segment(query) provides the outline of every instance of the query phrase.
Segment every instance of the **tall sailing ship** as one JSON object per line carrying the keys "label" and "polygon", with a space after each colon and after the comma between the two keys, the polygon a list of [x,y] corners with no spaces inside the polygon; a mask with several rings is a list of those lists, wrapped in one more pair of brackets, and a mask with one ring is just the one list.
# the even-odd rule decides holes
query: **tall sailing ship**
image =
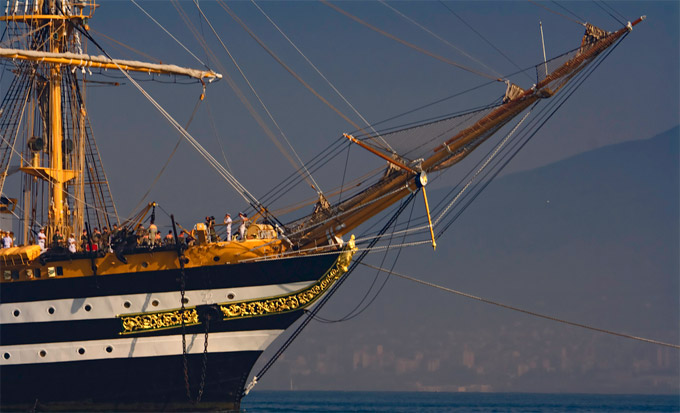
{"label": "tall sailing ship", "polygon": [[[252,368],[260,355],[278,337],[337,288],[363,255],[355,256],[358,247],[368,252],[376,243],[356,243],[351,233],[376,215],[391,218],[373,238],[377,242],[404,207],[422,192],[428,220],[419,230],[435,248],[436,237],[425,190],[429,177],[457,164],[494,135],[503,136],[470,180],[471,183],[524,125],[527,117],[539,103],[554,101],[585,77],[642,18],[610,33],[586,23],[586,33],[573,51],[535,66],[536,83],[526,89],[500,78],[505,92],[503,98],[485,107],[380,133],[365,127],[340,139],[372,152],[380,169],[368,183],[342,199],[320,193],[310,214],[285,222],[248,192],[177,123],[172,124],[234,187],[250,206],[250,224],[238,240],[218,236],[210,220],[185,231],[173,221],[173,235],[168,242],[155,242],[155,203],[150,203],[130,219],[119,221],[85,107],[84,90],[88,79],[103,70],[120,71],[132,84],[134,72],[186,77],[208,85],[222,76],[208,69],[196,70],[170,65],[115,59],[107,54],[85,54],[85,42],[97,44],[88,29],[97,6],[93,0],[8,0],[2,18],[7,27],[0,48],[0,56],[5,62],[3,76],[14,76],[0,105],[0,214],[16,216],[22,225],[15,237],[17,245],[0,250],[0,409],[143,411],[223,410],[238,409]],[[13,178],[21,179],[20,193],[8,194],[6,183]],[[538,121],[524,134],[534,133],[545,121]],[[94,227],[116,229],[102,235]],[[455,204],[464,188],[450,200]]]}

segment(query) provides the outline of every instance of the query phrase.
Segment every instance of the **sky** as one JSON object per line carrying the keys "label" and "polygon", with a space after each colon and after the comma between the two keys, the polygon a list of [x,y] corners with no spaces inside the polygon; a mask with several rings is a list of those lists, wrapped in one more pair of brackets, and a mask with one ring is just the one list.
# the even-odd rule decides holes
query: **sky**
{"label": "sky", "polygon": [[[625,2],[612,4],[617,11],[632,20],[643,14],[646,18],[550,123],[546,131],[533,141],[509,167],[508,172],[544,165],[587,150],[622,141],[647,138],[678,124],[678,10],[676,2],[648,3]],[[369,122],[376,122],[489,81],[485,78],[471,74],[409,49],[354,22],[322,4],[313,2],[266,2],[259,5],[356,110]],[[109,177],[121,216],[128,214],[148,188],[179,137],[132,86],[127,84],[119,87],[90,87],[88,92],[89,106],[95,134],[107,167],[125,158],[128,171],[140,179],[117,178],[112,170]],[[200,2],[216,31],[303,161],[312,158],[342,134],[355,129],[317,99],[258,46],[215,2]],[[293,170],[224,80],[208,86],[207,93],[188,130],[258,198]],[[542,55],[538,22],[542,22],[548,56],[555,56],[579,46],[583,27],[528,2],[453,2],[447,5],[521,68],[540,63]],[[188,146],[182,146],[150,197],[174,210],[176,215],[193,221],[207,214],[191,208],[177,208],[173,197],[208,198],[212,216],[245,208],[242,201]],[[101,33],[167,63],[196,67],[203,66],[130,2],[103,2],[90,22],[93,36]],[[508,74],[517,69],[438,2],[396,2],[392,7],[498,72]],[[219,63],[209,60],[173,7],[161,2],[141,2],[141,6],[209,67],[225,70],[266,120],[266,115],[214,35],[189,1],[180,3],[198,31],[202,31]],[[236,2],[229,6],[286,64],[355,123],[363,123],[250,2]],[[464,65],[479,69],[478,65],[379,2],[346,2],[339,4],[349,12],[398,37]],[[183,125],[189,120],[201,93],[200,86],[141,83]],[[414,114],[412,120],[469,108],[490,101],[503,94],[505,86],[498,83],[449,104]],[[612,31],[621,25],[594,4],[577,1],[566,6],[574,14]],[[110,54],[124,58],[146,59],[100,36],[100,43]],[[317,177],[322,189],[341,185],[338,173]],[[532,84],[528,77],[512,78],[525,88]],[[315,193],[309,187],[302,189],[298,197],[312,197]],[[173,194],[179,186],[183,194]],[[196,179],[205,185],[192,185]]]}
{"label": "sky", "polygon": [[[506,169],[505,174],[528,171],[606,146],[647,139],[680,124],[680,63],[679,6],[677,2],[626,2],[606,2],[629,20],[647,16]],[[198,68],[206,65],[231,77],[264,119],[266,115],[220,42],[228,49],[302,160],[310,159],[353,127],[322,103],[267,54],[215,1],[199,2],[220,39],[213,34],[207,21],[201,20],[193,2],[178,3],[210,46],[207,54],[169,2],[145,1],[137,2],[197,57],[191,55],[130,1],[102,1],[90,23],[91,33],[111,56],[146,61],[150,56],[163,62]],[[355,1],[334,3],[373,25],[411,43],[479,71],[510,74],[543,61],[539,27],[542,23],[548,59],[578,47],[584,28],[570,19],[584,20],[612,32],[622,25],[593,2],[561,2],[539,3],[570,18],[554,14],[530,2],[460,2],[404,1],[387,3]],[[485,78],[430,58],[368,29],[320,3],[303,1],[257,3],[367,122],[377,122],[487,82]],[[155,200],[186,227],[210,214],[218,217],[247,208],[244,201],[184,142],[160,179],[152,186],[154,179],[180,138],[138,91],[112,71],[95,80],[121,82],[121,86],[88,85],[87,103],[93,129],[121,219],[130,215],[144,193],[152,187],[147,201]],[[198,101],[202,91],[198,83],[181,84],[168,77],[162,82],[140,82],[183,126],[192,118],[188,131],[258,198],[294,171],[243,105],[226,80],[208,84],[204,101]],[[291,46],[251,2],[229,2],[229,7],[300,77],[357,124],[363,121]],[[456,235],[456,226],[437,242],[444,245],[435,254],[427,245],[411,249],[399,260],[415,276],[428,276],[451,287],[465,280],[443,278],[462,239]],[[396,123],[449,113],[492,101],[504,93],[504,84],[493,84],[480,91],[415,114]],[[402,310],[425,314],[413,306],[392,308],[389,299],[382,299],[356,323],[369,330],[383,324],[396,324]],[[502,268],[514,259],[503,254],[485,257],[481,255],[463,265],[471,278]],[[315,176],[323,190],[341,185],[344,158]],[[352,149],[353,162],[349,164],[349,176],[359,175],[364,168],[378,168],[385,162]],[[316,191],[302,185],[290,196],[299,200],[314,197]],[[400,15],[393,8],[477,60],[472,60]],[[395,284],[393,296],[407,299],[413,285]],[[445,301],[436,301],[438,320],[441,325],[449,316]],[[438,179],[433,189],[445,190],[457,182],[455,172],[450,180]],[[338,308],[353,301],[354,289],[337,297]],[[536,81],[519,74],[511,79],[526,89]],[[487,284],[473,285],[481,296],[495,281],[482,276]],[[464,309],[494,318],[495,310]],[[429,263],[421,273],[412,263],[424,259]],[[108,36],[143,53],[139,54],[110,41]],[[503,211],[521,207],[506,198]],[[479,37],[479,33],[508,57],[512,63]],[[167,217],[159,219],[161,226],[170,224]],[[352,331],[352,324],[334,331]],[[522,259],[540,260],[538,253]],[[558,284],[545,284],[546,292]],[[342,382],[329,385],[342,390]],[[100,54],[90,45],[88,53]],[[135,79],[150,80],[144,74]]]}

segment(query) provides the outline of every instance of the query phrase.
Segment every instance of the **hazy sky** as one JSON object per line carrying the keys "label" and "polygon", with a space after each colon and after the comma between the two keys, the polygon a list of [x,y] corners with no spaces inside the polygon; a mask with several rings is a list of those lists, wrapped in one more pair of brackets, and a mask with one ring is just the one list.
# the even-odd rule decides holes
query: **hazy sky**
{"label": "hazy sky", "polygon": [[[509,172],[539,167],[579,153],[620,142],[646,139],[679,124],[679,2],[606,2],[629,21],[646,14],[647,19],[634,30],[507,168]],[[419,53],[350,20],[319,2],[262,2],[258,4],[366,120],[373,123],[487,82],[487,79],[461,70]],[[548,58],[579,47],[584,27],[529,2],[390,2],[389,5],[502,75],[516,72],[516,67],[465,25],[448,8],[454,11],[522,69],[542,62],[539,21],[542,22]],[[149,187],[180,137],[127,81],[98,76],[97,80],[121,81],[122,86],[88,87],[88,111],[121,219],[131,211]],[[245,33],[216,2],[202,0],[199,5],[303,160],[313,157],[343,133],[355,129],[300,85]],[[257,197],[269,190],[293,170],[243,106],[225,80],[210,85],[188,130]],[[187,227],[206,215],[222,216],[245,208],[244,201],[184,142],[147,200],[157,201]],[[91,33],[111,56],[145,61],[148,58],[124,49],[104,36],[112,37],[158,60],[191,67],[203,66],[130,2],[103,1],[90,21]],[[400,261],[409,263],[403,269],[455,288],[465,277],[490,276],[483,271],[498,270],[511,262],[517,268],[516,256],[484,257],[484,237],[474,259],[465,262],[466,273],[455,279],[446,276],[457,268],[456,246],[467,241],[458,237],[455,226],[438,242],[444,244],[436,254],[427,246],[409,250]],[[259,113],[264,113],[207,23],[201,20],[193,2],[179,2],[220,63],[207,56],[170,2],[143,1],[139,3],[201,60],[213,69],[232,77]],[[250,2],[228,2],[233,11],[284,61],[308,83],[356,123],[363,123]],[[477,70],[487,70],[379,2],[337,2],[336,4],[373,25],[413,44]],[[197,84],[161,84],[156,82],[141,83],[183,125],[191,118],[202,88]],[[465,313],[455,313],[446,306],[447,300],[433,301],[421,314],[413,303],[403,307],[387,298],[379,302],[379,310],[368,311],[361,328],[376,329],[384,323],[398,324],[400,313],[411,309],[422,316],[435,308],[440,326],[449,320],[465,320]],[[549,1],[542,4],[571,18],[577,17],[612,32],[622,26],[593,2],[560,2],[568,11]],[[481,92],[415,114],[408,120],[449,113],[490,102],[504,93],[503,83],[483,88]],[[323,189],[340,186],[344,160],[316,176]],[[379,168],[385,162],[366,156],[349,165],[349,176],[356,175],[364,167]],[[408,300],[411,291],[419,287],[396,282],[393,296]],[[340,304],[351,303],[357,293],[348,289],[338,298]],[[511,78],[526,89],[536,81],[521,75]],[[508,199],[497,207],[505,212],[521,206]],[[312,188],[298,187],[299,199],[314,197]],[[513,248],[522,249],[512,234],[505,234]],[[426,271],[418,272],[418,260],[427,260]],[[362,269],[355,277],[373,277],[373,273]],[[456,307],[456,310],[479,312],[479,307]],[[458,181],[436,181],[440,189]],[[512,300],[512,291],[496,298]],[[542,309],[548,312],[559,310],[546,304]],[[550,262],[541,262],[539,268],[550,268]],[[545,283],[546,292],[557,285]],[[170,219],[158,218],[162,226]],[[90,54],[100,54],[90,45]],[[120,78],[111,70],[107,76]],[[486,278],[491,288],[493,277]]]}
{"label": "hazy sky", "polygon": [[[649,137],[678,124],[678,4],[671,2],[612,2],[616,11],[632,20],[643,14],[648,16],[626,39],[512,164],[509,170],[533,167],[607,144]],[[260,6],[368,122],[376,122],[486,82],[487,78],[476,76],[411,50],[346,18],[323,4],[312,2],[263,2]],[[170,153],[178,137],[136,90],[129,86],[90,88],[88,96],[94,129],[122,216],[129,213]],[[343,133],[354,129],[285,72],[215,2],[200,2],[219,35],[303,160],[311,158]],[[224,81],[208,86],[207,95],[188,130],[220,161],[227,160],[232,173],[257,197],[293,171]],[[542,20],[548,56],[555,56],[579,46],[583,27],[528,2],[452,2],[446,4],[522,69],[542,61],[539,24]],[[244,208],[242,200],[187,146],[183,145],[150,196],[184,219],[199,219],[207,213],[215,215]],[[90,23],[94,35],[102,33],[163,61],[197,68],[202,66],[130,2],[103,2]],[[508,74],[517,70],[439,2],[396,2],[389,5],[499,73]],[[180,3],[198,31],[202,32],[220,63],[210,61],[173,8],[164,2],[141,2],[145,9],[204,62],[232,77],[260,114],[267,118],[222,47],[190,1]],[[293,70],[356,123],[363,123],[250,2],[235,2],[229,6]],[[362,19],[409,42],[476,69],[488,71],[379,2],[343,2],[338,5]],[[187,122],[202,91],[198,85],[169,85],[146,82],[144,86],[183,124]],[[504,84],[483,88],[483,93],[471,95],[414,115],[411,120],[464,109],[493,100],[504,93]],[[620,24],[593,3],[572,2],[564,5],[578,17],[609,30],[619,29]],[[98,40],[111,55],[129,58],[146,59],[99,36]],[[205,199],[205,212],[177,205],[178,197]],[[340,175],[316,177],[323,188],[340,186]],[[114,164],[125,158],[127,175],[114,172]],[[513,77],[524,88],[533,84],[528,77]],[[315,193],[308,187],[299,196],[312,197]]]}

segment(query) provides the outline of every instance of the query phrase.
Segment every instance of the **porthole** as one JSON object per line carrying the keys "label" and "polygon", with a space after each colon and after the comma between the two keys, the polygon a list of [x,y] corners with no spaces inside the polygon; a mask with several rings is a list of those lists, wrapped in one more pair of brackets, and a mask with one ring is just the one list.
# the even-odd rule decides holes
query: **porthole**
{"label": "porthole", "polygon": [[107,346],[105,349],[107,353],[111,353],[113,351],[113,347],[111,346]]}
{"label": "porthole", "polygon": [[50,314],[54,314],[56,310],[55,309],[54,307],[49,307],[48,309],[48,313]]}
{"label": "porthole", "polygon": [[159,305],[159,301],[157,300],[153,300],[151,304],[153,305],[151,306],[157,307]]}
{"label": "porthole", "polygon": [[81,347],[81,348],[78,349],[78,353],[81,355],[85,354],[85,349]]}
{"label": "porthole", "polygon": [[91,305],[87,304],[84,306],[84,310],[88,312],[92,310],[92,309]]}
{"label": "porthole", "polygon": [[213,256],[213,260],[216,262],[219,262],[220,261],[220,257],[219,256],[215,256],[214,258]]}
{"label": "porthole", "polygon": [[229,293],[227,296],[228,300],[229,298],[230,300],[235,298],[235,295],[233,293]]}
{"label": "porthole", "polygon": [[129,301],[125,301],[123,305],[125,308],[129,308],[131,307],[131,303]]}
{"label": "porthole", "polygon": [[19,317],[20,315],[20,310],[16,309],[13,311],[13,315],[16,317]]}
{"label": "porthole", "polygon": [[145,261],[141,263],[141,265],[143,268],[147,268],[149,265],[149,263]]}
{"label": "porthole", "polygon": [[39,353],[40,357],[44,357],[43,358],[46,356],[47,352],[45,350],[41,350]]}
{"label": "porthole", "polygon": [[5,358],[3,359],[8,359],[10,358],[10,354],[8,353],[4,353],[3,357]]}

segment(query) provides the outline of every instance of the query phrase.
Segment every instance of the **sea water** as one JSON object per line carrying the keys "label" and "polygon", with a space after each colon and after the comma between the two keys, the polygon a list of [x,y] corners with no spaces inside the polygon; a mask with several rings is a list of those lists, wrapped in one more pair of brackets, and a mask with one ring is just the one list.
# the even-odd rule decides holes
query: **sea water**
{"label": "sea water", "polygon": [[333,392],[311,391],[253,391],[242,400],[242,411],[249,413],[312,412],[383,412],[387,413],[412,412],[432,413],[437,412],[680,412],[680,395],[601,395],[579,394],[536,394],[514,393],[440,393],[408,392]]}

